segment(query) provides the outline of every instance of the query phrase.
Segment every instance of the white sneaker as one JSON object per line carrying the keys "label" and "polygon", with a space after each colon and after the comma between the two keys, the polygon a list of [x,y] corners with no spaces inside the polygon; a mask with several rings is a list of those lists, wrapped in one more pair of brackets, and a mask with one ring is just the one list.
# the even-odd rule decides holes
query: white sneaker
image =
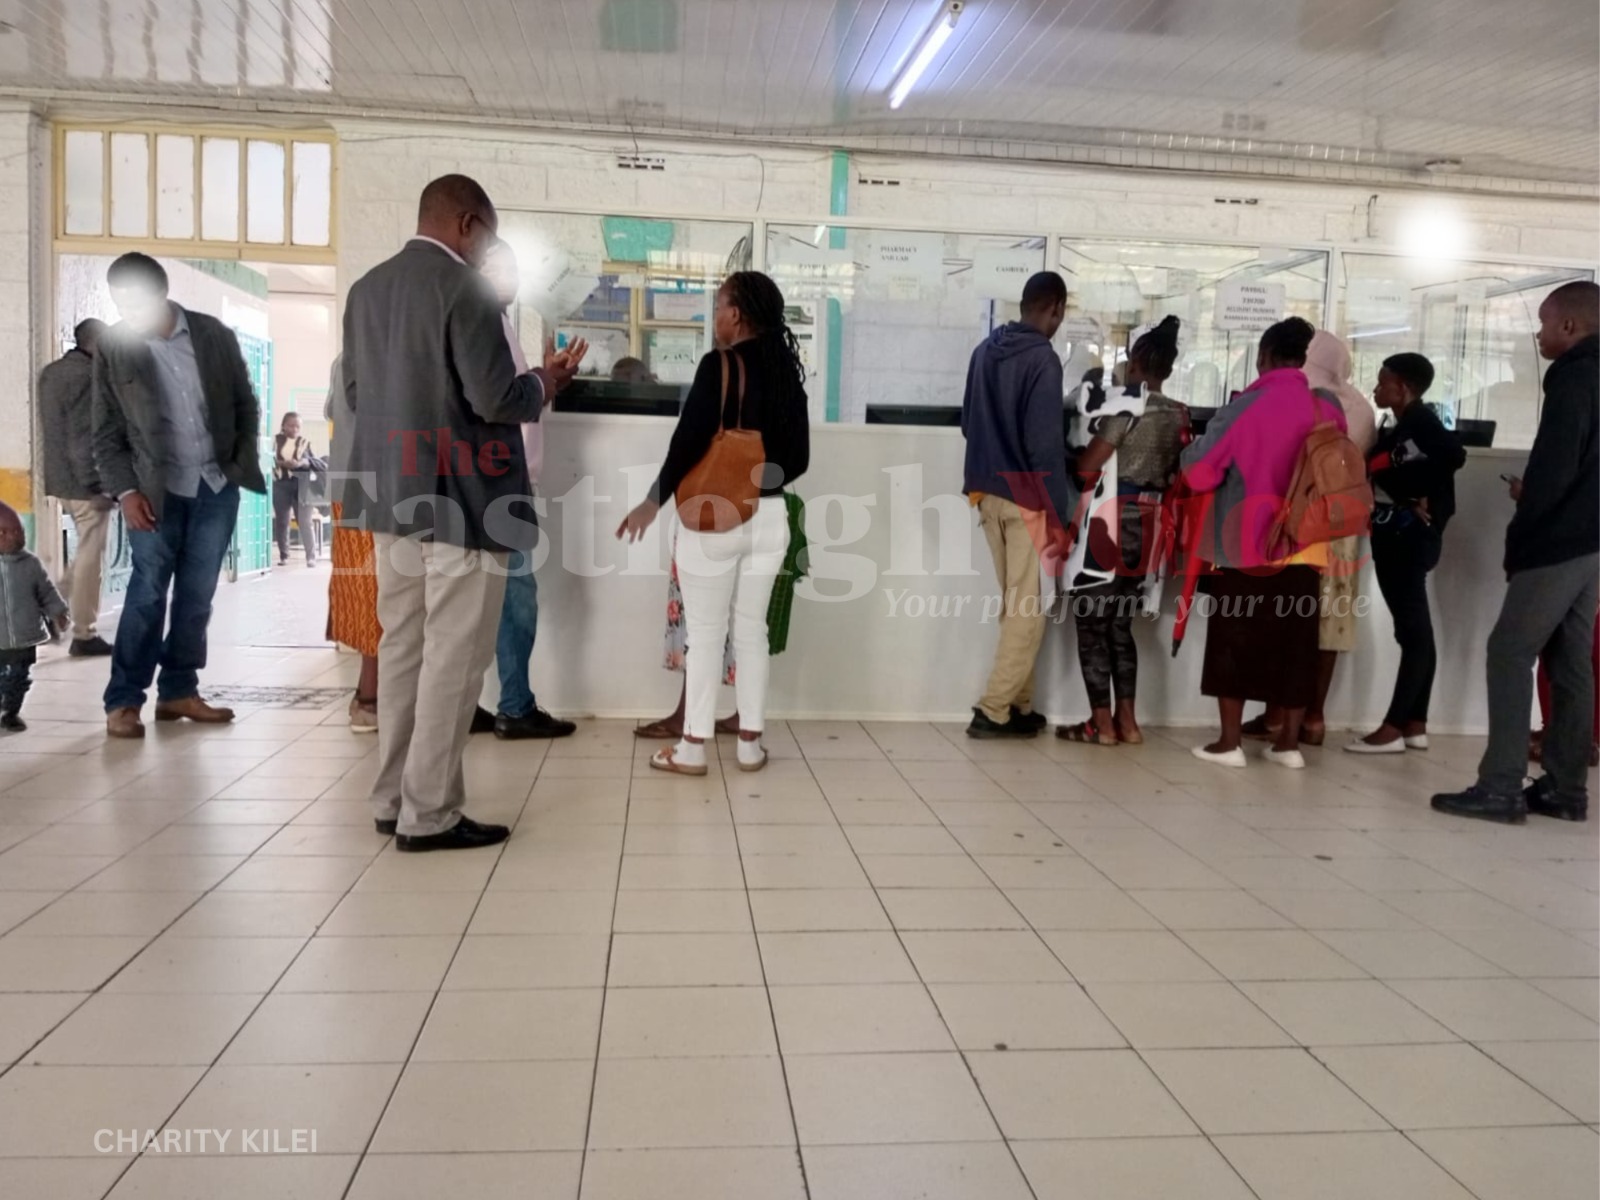
{"label": "white sneaker", "polygon": [[1215,753],[1209,751],[1203,746],[1197,746],[1192,749],[1193,756],[1203,761],[1218,765],[1236,768],[1244,768],[1249,764],[1243,748],[1238,747],[1226,752]]}
{"label": "white sneaker", "polygon": [[1359,739],[1345,745],[1344,750],[1355,754],[1372,755],[1404,754],[1411,739],[1398,739],[1382,744],[1373,744]]}
{"label": "white sneaker", "polygon": [[1269,745],[1263,748],[1261,757],[1265,760],[1288,769],[1299,770],[1305,768],[1306,762],[1301,752],[1297,748],[1286,751],[1279,751]]}
{"label": "white sneaker", "polygon": [[1427,734],[1420,734],[1421,735],[1408,736],[1403,739],[1405,747],[1409,749],[1424,751],[1429,749],[1429,740]]}

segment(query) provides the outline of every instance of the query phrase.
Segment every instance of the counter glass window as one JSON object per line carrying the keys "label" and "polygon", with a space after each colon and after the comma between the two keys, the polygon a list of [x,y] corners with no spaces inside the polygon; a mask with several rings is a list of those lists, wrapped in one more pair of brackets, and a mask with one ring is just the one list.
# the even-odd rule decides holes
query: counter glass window
{"label": "counter glass window", "polygon": [[1329,258],[1324,251],[1285,248],[1066,239],[1061,242],[1061,266],[1069,291],[1068,317],[1058,338],[1065,360],[1069,387],[1095,366],[1108,370],[1123,362],[1134,335],[1170,314],[1181,318],[1180,358],[1165,393],[1195,408],[1216,408],[1254,379],[1257,346],[1262,329],[1285,316],[1299,316],[1321,327]]}
{"label": "counter glass window", "polygon": [[1354,349],[1356,387],[1370,394],[1383,359],[1401,351],[1421,352],[1433,362],[1437,378],[1427,397],[1449,424],[1475,431],[1480,443],[1492,435],[1493,445],[1516,449],[1530,448],[1537,426],[1544,369],[1535,344],[1539,306],[1552,289],[1568,281],[1593,279],[1593,272],[1579,269],[1472,262],[1446,262],[1373,254],[1343,254],[1340,326]]}
{"label": "counter glass window", "polygon": [[752,227],[749,223],[524,212],[500,210],[500,234],[517,252],[522,281],[515,321],[524,348],[533,362],[548,336],[563,345],[581,336],[591,347],[578,388],[563,397],[562,407],[575,411],[640,413],[676,416],[701,357],[711,348],[710,317],[717,287],[728,272],[749,267]]}
{"label": "counter glass window", "polygon": [[1047,240],[1043,235],[990,235],[774,224],[767,228],[766,267],[785,295],[807,369],[813,421],[952,424],[958,416],[971,352],[996,324],[1017,318],[1020,293],[1028,277],[1046,266]]}

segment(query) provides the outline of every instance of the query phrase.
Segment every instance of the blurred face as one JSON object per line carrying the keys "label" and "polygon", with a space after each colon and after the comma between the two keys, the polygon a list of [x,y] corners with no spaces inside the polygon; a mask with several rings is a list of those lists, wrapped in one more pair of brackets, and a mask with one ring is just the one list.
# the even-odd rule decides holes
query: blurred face
{"label": "blurred face", "polygon": [[1539,328],[1536,334],[1539,352],[1544,359],[1551,360],[1557,359],[1580,340],[1575,323],[1561,314],[1557,307],[1547,300],[1539,309]]}
{"label": "blurred face", "polygon": [[462,214],[458,219],[460,223],[460,256],[471,266],[481,269],[497,241],[498,220],[496,211],[491,207],[483,214]]}
{"label": "blurred face", "polygon": [[110,288],[112,299],[120,317],[132,333],[141,337],[166,333],[172,318],[166,292],[141,285],[124,285]]}
{"label": "blurred face", "polygon": [[716,342],[722,346],[730,346],[742,339],[743,323],[740,311],[730,299],[726,287],[718,290],[713,315],[713,325]]}
{"label": "blurred face", "polygon": [[516,255],[504,242],[497,242],[488,253],[481,270],[494,289],[498,302],[504,307],[515,302],[520,286],[520,276]]}
{"label": "blurred face", "polygon": [[1067,305],[1063,302],[1053,307],[1046,319],[1042,332],[1046,338],[1053,339],[1064,321]]}
{"label": "blurred face", "polygon": [[1406,385],[1401,378],[1386,368],[1380,368],[1378,379],[1373,398],[1377,406],[1382,409],[1397,410],[1404,407],[1412,398]]}
{"label": "blurred face", "polygon": [[0,553],[11,554],[23,549],[25,540],[24,533],[20,519],[14,511],[8,511],[0,515]]}
{"label": "blurred face", "polygon": [[301,427],[300,419],[296,416],[285,417],[282,427],[282,431],[287,435],[291,437],[297,437],[300,435]]}

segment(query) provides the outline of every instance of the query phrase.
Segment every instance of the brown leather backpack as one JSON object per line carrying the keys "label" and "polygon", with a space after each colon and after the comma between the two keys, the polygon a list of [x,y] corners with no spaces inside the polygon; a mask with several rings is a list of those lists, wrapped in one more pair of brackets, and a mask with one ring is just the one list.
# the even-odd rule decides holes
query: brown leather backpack
{"label": "brown leather backpack", "polygon": [[760,498],[760,483],[766,459],[761,431],[742,428],[746,381],[743,359],[733,356],[738,365],[738,413],[734,428],[724,424],[730,381],[729,353],[721,350],[721,395],[719,413],[720,427],[701,461],[687,473],[677,489],[679,518],[685,528],[698,532],[727,532],[751,520]]}
{"label": "brown leather backpack", "polygon": [[1363,454],[1335,422],[1324,419],[1316,405],[1317,396],[1337,406],[1337,398],[1327,393],[1312,392],[1314,423],[1304,442],[1281,509],[1268,534],[1268,548],[1281,558],[1303,547],[1367,532],[1374,499]]}

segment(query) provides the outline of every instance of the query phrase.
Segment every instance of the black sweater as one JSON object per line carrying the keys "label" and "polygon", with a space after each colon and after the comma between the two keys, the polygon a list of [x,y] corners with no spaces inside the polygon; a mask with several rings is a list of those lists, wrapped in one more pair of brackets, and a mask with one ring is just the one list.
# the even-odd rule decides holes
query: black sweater
{"label": "black sweater", "polygon": [[1411,402],[1394,424],[1383,428],[1368,460],[1374,485],[1397,505],[1409,507],[1425,498],[1432,527],[1440,533],[1456,511],[1454,475],[1466,462],[1466,452],[1457,435],[1445,428],[1437,414],[1421,401]]}
{"label": "black sweater", "polygon": [[1597,455],[1597,408],[1600,404],[1600,337],[1590,335],[1555,360],[1545,375],[1542,415],[1524,476],[1521,500],[1507,530],[1504,565],[1507,573],[1554,565],[1600,551],[1600,459]]}
{"label": "black sweater", "polygon": [[[803,387],[781,400],[787,390],[776,386],[784,348],[780,345],[762,346],[763,339],[752,339],[730,348],[728,397],[725,413],[721,411],[722,369],[721,355],[715,349],[703,357],[684,405],[663,466],[649,496],[659,504],[673,496],[685,475],[701,461],[722,425],[761,431],[767,464],[764,472],[762,496],[775,496],[807,470],[809,463],[809,412]],[[741,422],[739,410],[739,371],[735,357],[745,362],[746,388]]]}

